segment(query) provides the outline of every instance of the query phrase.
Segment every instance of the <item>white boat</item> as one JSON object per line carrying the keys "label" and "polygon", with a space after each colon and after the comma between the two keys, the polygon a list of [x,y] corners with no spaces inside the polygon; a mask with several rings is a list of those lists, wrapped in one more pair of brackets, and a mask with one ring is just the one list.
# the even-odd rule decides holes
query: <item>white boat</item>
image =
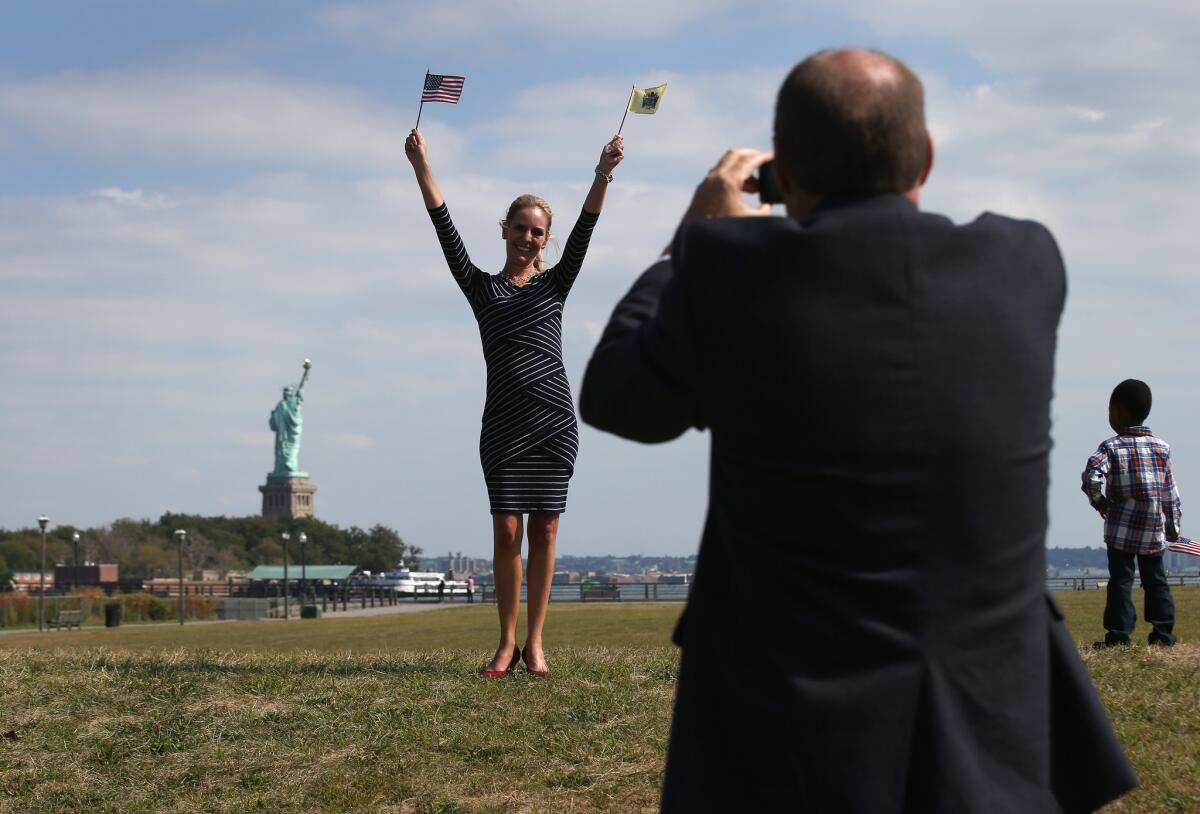
{"label": "white boat", "polygon": [[447,579],[445,574],[438,572],[424,572],[402,569],[373,575],[365,579],[367,585],[393,588],[398,594],[406,596],[425,595],[437,596],[439,583],[444,582],[444,596],[457,595],[465,596],[467,592],[467,582]]}

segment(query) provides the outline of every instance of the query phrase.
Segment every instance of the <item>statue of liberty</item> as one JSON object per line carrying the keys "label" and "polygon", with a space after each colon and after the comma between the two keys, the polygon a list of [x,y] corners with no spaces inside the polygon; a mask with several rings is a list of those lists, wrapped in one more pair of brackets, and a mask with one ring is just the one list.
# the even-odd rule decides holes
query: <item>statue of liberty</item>
{"label": "statue of liberty", "polygon": [[300,471],[298,459],[302,429],[302,420],[301,407],[303,400],[303,388],[311,366],[311,360],[306,358],[303,364],[304,372],[297,387],[286,386],[283,390],[283,396],[273,410],[269,420],[269,426],[275,433],[274,470],[270,473],[270,477],[306,477],[307,473]]}

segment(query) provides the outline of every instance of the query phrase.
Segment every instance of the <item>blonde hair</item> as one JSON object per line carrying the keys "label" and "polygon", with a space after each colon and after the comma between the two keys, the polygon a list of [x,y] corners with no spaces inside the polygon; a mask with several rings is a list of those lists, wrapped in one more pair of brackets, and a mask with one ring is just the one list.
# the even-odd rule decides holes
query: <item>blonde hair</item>
{"label": "blonde hair", "polygon": [[[532,194],[523,194],[514,199],[508,208],[505,217],[500,222],[501,228],[507,228],[515,214],[521,209],[533,207],[539,208],[544,211],[547,219],[547,231],[546,238],[548,242],[551,238],[550,229],[552,222],[553,214],[549,205],[544,199]],[[540,250],[535,262],[535,267],[539,272],[543,270],[543,256]]]}

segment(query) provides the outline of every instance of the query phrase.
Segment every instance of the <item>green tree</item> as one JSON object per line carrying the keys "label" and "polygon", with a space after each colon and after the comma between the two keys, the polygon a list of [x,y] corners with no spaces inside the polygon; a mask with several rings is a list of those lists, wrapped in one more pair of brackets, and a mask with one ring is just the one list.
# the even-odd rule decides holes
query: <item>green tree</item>
{"label": "green tree", "polygon": [[12,570],[19,571],[36,570],[38,566],[40,541],[36,534],[12,533],[5,532],[5,538],[0,538],[0,554],[7,562]]}
{"label": "green tree", "polygon": [[405,550],[405,545],[397,532],[378,523],[368,531],[368,550],[373,566],[372,570],[386,571],[396,568],[402,561]]}
{"label": "green tree", "polygon": [[[119,518],[106,527],[80,530],[80,559],[120,564],[122,578],[133,579],[174,575],[178,565],[173,532],[180,528],[189,532],[188,545],[184,550],[185,570],[213,569],[218,571],[247,570],[257,564],[279,564],[283,558],[281,534],[285,531],[292,533],[289,554],[292,561],[299,561],[298,533],[306,533],[305,559],[310,564],[353,564],[371,571],[384,571],[400,566],[417,567],[421,548],[407,545],[396,531],[378,523],[366,531],[356,526],[344,529],[316,518],[202,516],[167,512],[156,521]],[[38,529],[0,530],[0,553],[10,570],[37,570],[40,556],[40,533]],[[70,537],[76,528],[63,525],[50,531],[47,542],[47,563],[72,561],[74,547]]]}
{"label": "green tree", "polygon": [[281,542],[266,536],[258,542],[249,552],[250,562],[255,565],[281,564],[283,560],[283,551]]}
{"label": "green tree", "polygon": [[139,543],[135,546],[128,559],[120,564],[123,577],[143,579],[158,577],[167,577],[174,576],[177,569],[176,560],[168,555],[165,545],[148,541]]}
{"label": "green tree", "polygon": [[248,561],[244,554],[239,555],[236,551],[222,548],[215,553],[210,567],[220,573],[225,574],[231,572],[242,572],[250,570]]}

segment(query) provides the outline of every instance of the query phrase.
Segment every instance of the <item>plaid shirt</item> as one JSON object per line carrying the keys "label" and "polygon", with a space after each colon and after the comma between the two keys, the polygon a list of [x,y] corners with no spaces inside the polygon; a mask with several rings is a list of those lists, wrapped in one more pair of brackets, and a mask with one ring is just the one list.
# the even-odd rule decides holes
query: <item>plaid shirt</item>
{"label": "plaid shirt", "polygon": [[1120,551],[1138,554],[1159,554],[1164,550],[1164,523],[1177,533],[1180,525],[1181,505],[1170,463],[1170,449],[1167,443],[1154,436],[1148,426],[1133,426],[1120,435],[1106,440],[1088,460],[1082,476],[1082,488],[1095,508],[1106,507],[1104,538],[1106,545]]}

